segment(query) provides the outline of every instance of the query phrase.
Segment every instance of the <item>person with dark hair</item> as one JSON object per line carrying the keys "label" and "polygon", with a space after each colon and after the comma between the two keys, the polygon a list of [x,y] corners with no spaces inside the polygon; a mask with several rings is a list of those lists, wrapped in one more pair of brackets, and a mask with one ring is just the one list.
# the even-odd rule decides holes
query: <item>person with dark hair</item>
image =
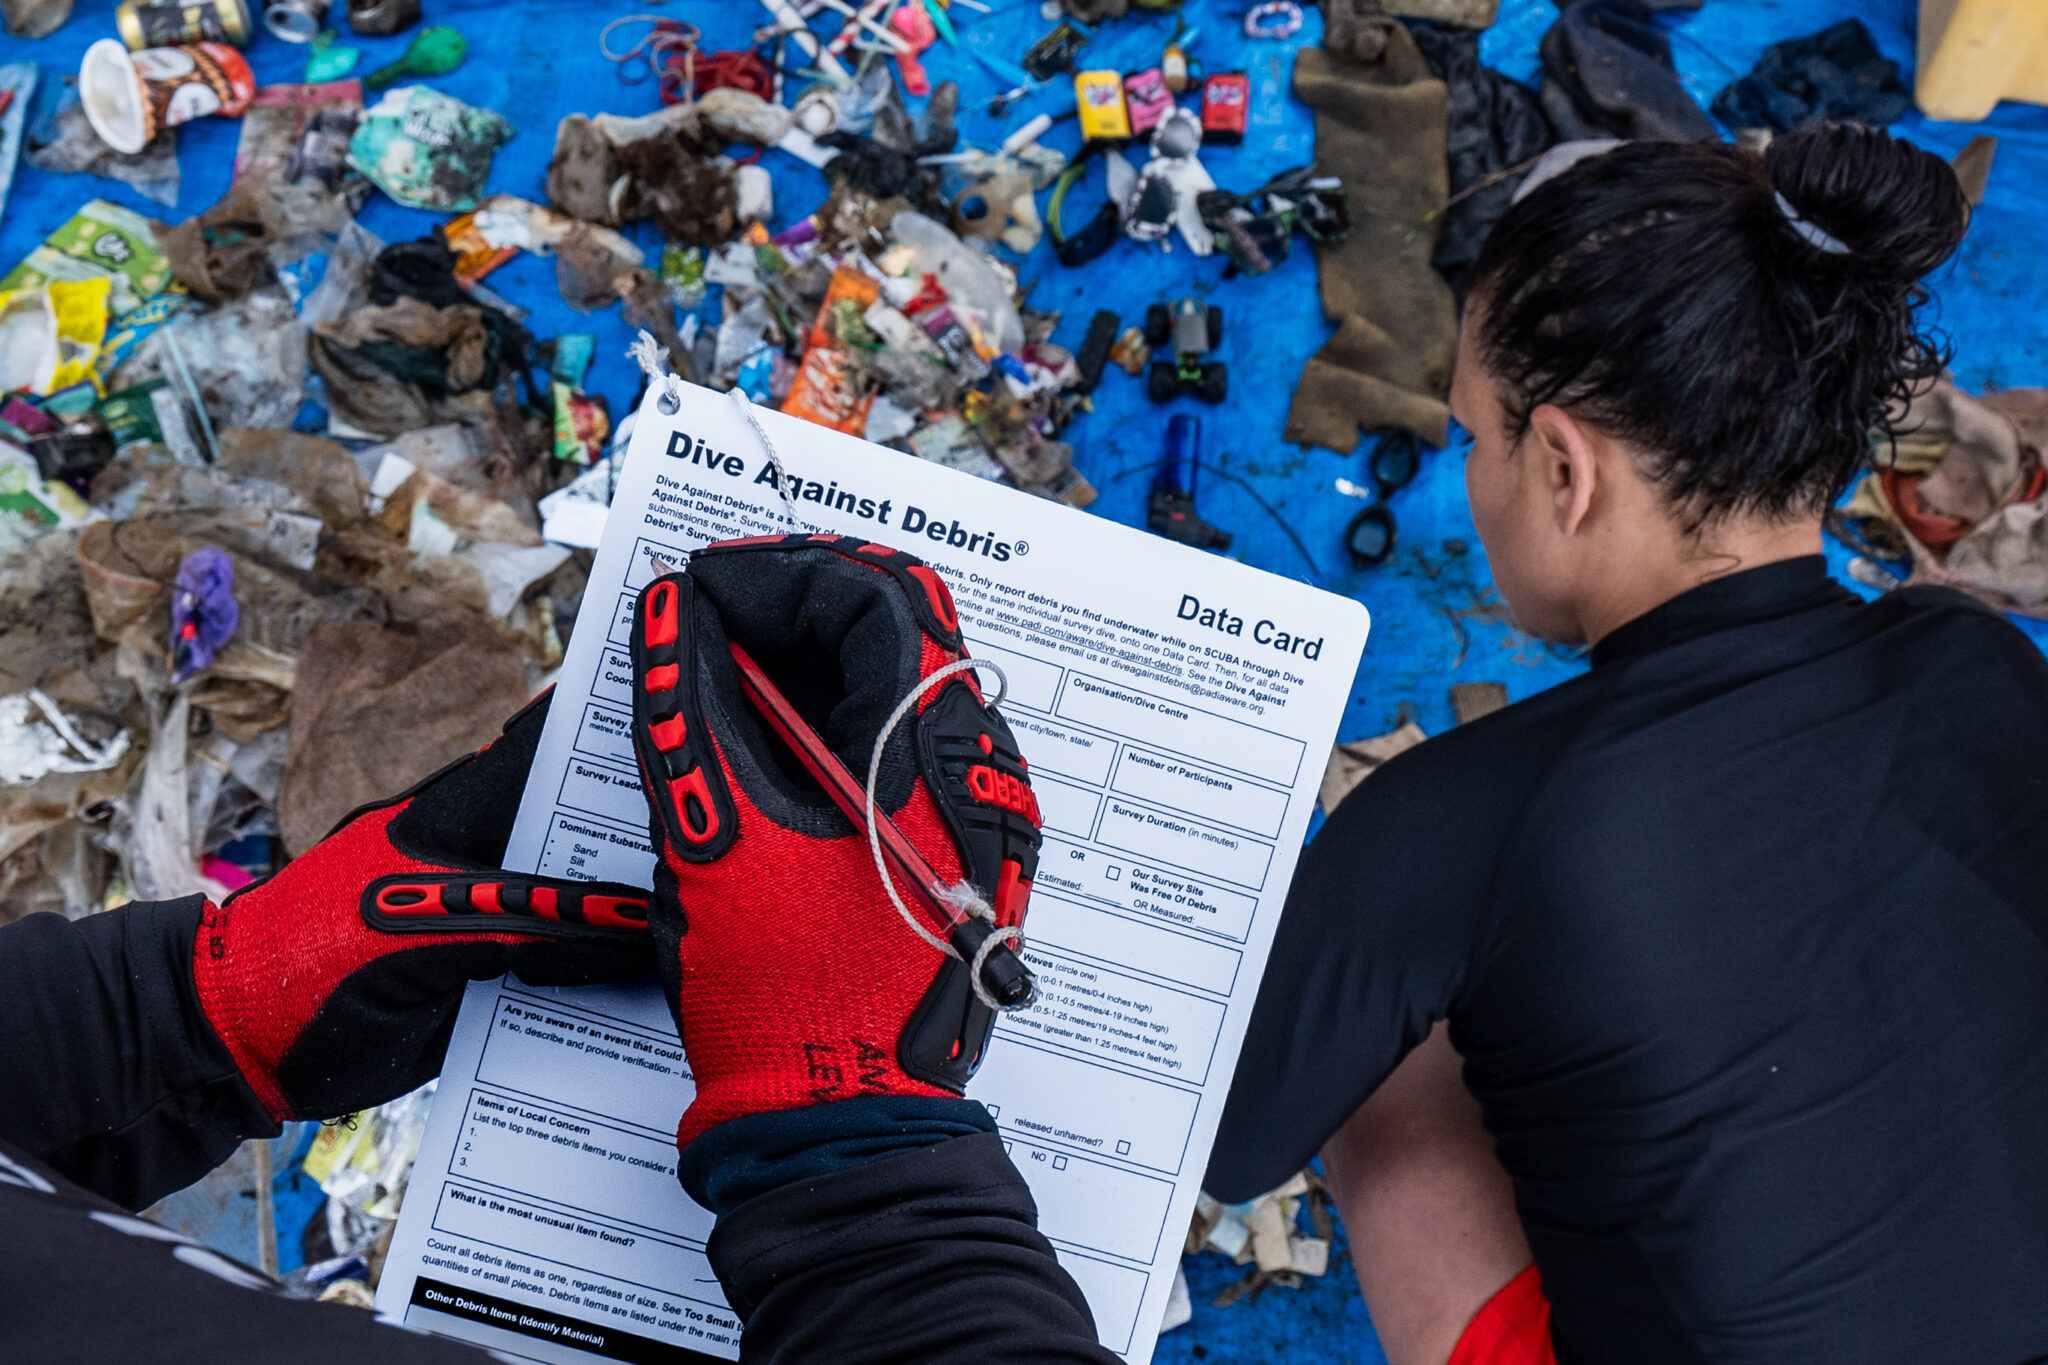
{"label": "person with dark hair", "polygon": [[2001,1365],[2048,1359],[2048,663],[2009,622],[1949,590],[1911,587],[1867,605],[1829,580],[1820,519],[1915,390],[1941,372],[1944,347],[1922,327],[1923,281],[1960,243],[1968,208],[1947,164],[1881,132],[1822,126],[1753,150],[1707,143],[1629,142],[1571,165],[1504,214],[1475,262],[1451,402],[1474,441],[1466,466],[1472,513],[1502,595],[1531,635],[1592,646],[1589,673],[1402,753],[1356,788],[1306,851],[1283,916],[1207,1177],[1212,1195],[1239,1201],[1276,1186],[1321,1149],[1376,1328],[1393,1365],[1968,1362]]}

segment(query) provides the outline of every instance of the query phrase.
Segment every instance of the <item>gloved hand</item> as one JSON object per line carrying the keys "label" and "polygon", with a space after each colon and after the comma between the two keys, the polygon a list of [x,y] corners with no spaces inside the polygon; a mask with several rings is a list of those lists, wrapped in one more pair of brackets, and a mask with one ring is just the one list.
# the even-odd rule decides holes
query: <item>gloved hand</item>
{"label": "gloved hand", "polygon": [[437,1075],[466,983],[514,972],[536,986],[634,980],[654,967],[644,892],[630,887],[509,874],[499,868],[548,707],[545,695],[509,721],[502,738],[389,801],[361,809],[274,876],[205,908],[194,944],[193,976],[201,1007],[273,1119],[328,1118],[389,1101]]}
{"label": "gloved hand", "polygon": [[[863,781],[888,715],[928,677],[964,656],[954,605],[940,578],[915,558],[854,538],[791,536],[718,543],[694,555],[687,572],[657,579],[641,594],[633,621],[634,744],[650,801],[658,862],[650,918],[662,970],[698,1092],[678,1127],[679,1150],[716,1124],[745,1115],[870,1095],[958,1096],[979,1063],[996,1015],[971,989],[966,964],[916,932],[887,898],[868,843],[745,698],[729,641],[752,657],[853,774]],[[996,925],[1020,926],[1040,843],[1036,810],[1011,733],[965,671],[931,685],[885,743],[875,802],[950,885],[965,879],[991,904]]]}

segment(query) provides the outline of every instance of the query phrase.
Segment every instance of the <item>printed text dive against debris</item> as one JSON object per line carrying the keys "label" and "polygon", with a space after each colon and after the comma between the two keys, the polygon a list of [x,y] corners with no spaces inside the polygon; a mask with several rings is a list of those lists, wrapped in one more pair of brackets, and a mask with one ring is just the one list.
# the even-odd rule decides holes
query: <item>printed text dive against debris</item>
{"label": "printed text dive against debris", "polygon": [[[1026,757],[1046,828],[1026,929],[1039,1003],[1004,1018],[969,1095],[989,1107],[1040,1208],[1042,1229],[1088,1297],[1105,1345],[1138,1365],[1149,1359],[1258,983],[1369,626],[1359,603],[767,410],[755,412],[779,451],[802,527],[790,527],[767,451],[728,397],[687,385],[673,417],[644,402],[507,856],[511,869],[650,885],[653,858],[630,740],[629,622],[640,589],[707,541],[797,530],[856,535],[924,558],[952,588],[970,653],[1000,663],[1011,684],[1004,712]],[[650,986],[536,989],[509,978],[469,989],[377,1300],[384,1313],[547,1361],[734,1359],[740,1331],[703,1254],[713,1219],[680,1190],[672,1134],[691,1093],[688,1062],[658,991]]]}

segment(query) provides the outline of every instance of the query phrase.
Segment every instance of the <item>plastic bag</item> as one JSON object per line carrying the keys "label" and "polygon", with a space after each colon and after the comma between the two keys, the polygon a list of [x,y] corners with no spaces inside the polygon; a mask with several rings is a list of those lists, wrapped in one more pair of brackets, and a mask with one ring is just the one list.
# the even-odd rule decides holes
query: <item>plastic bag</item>
{"label": "plastic bag", "polygon": [[915,248],[919,252],[918,273],[935,275],[953,303],[972,310],[988,341],[1000,352],[1012,352],[1022,348],[1024,337],[1021,318],[1012,300],[1013,286],[989,256],[966,245],[945,226],[912,210],[898,213],[890,224],[893,241]]}
{"label": "plastic bag", "polygon": [[33,168],[53,173],[85,173],[103,176],[126,183],[151,200],[170,208],[176,206],[181,184],[175,128],[166,128],[135,154],[122,153],[109,146],[92,127],[75,93],[37,122],[26,138],[24,157]]}
{"label": "plastic bag", "polygon": [[303,401],[306,364],[306,328],[283,293],[260,290],[241,302],[205,314],[189,314],[155,331],[114,378],[123,389],[161,377],[189,397],[195,391],[205,412],[208,440],[225,427],[291,428]]}

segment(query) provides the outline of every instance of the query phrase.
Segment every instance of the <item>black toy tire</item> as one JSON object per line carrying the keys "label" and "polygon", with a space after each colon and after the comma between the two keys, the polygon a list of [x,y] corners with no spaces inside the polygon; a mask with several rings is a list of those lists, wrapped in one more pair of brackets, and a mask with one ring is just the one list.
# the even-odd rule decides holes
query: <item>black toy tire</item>
{"label": "black toy tire", "polygon": [[1198,395],[1205,402],[1216,404],[1224,401],[1228,391],[1228,375],[1226,365],[1222,362],[1208,362],[1201,367]]}
{"label": "black toy tire", "polygon": [[1166,304],[1152,304],[1147,307],[1144,326],[1144,335],[1148,345],[1157,348],[1166,345],[1171,338],[1173,326],[1171,312]]}
{"label": "black toy tire", "polygon": [[1174,364],[1166,361],[1154,361],[1149,368],[1147,386],[1149,399],[1157,404],[1167,402],[1178,396],[1181,390],[1181,383]]}
{"label": "black toy tire", "polygon": [[1224,320],[1223,309],[1219,306],[1210,306],[1207,310],[1207,326],[1209,341],[1209,349],[1214,350],[1221,346],[1223,336]]}

